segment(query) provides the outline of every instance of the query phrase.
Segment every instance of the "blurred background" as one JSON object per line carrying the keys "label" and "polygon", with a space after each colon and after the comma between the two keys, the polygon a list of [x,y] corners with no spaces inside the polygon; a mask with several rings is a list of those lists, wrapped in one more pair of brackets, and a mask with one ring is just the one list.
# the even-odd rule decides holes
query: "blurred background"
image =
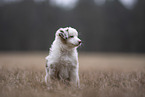
{"label": "blurred background", "polygon": [[114,52],[137,53],[145,53],[145,0],[0,0],[0,51],[47,51],[54,39],[54,35],[57,29],[61,27],[71,26],[77,29],[79,33],[79,37],[82,39],[83,43],[79,50],[83,52]]}

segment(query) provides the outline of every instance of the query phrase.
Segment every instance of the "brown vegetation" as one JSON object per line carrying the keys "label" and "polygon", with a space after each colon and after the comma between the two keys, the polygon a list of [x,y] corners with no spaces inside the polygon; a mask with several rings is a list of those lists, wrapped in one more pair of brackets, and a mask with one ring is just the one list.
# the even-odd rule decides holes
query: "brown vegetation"
{"label": "brown vegetation", "polygon": [[8,54],[1,53],[0,58],[0,97],[145,97],[145,59],[144,61],[145,57],[144,55],[127,55],[123,54],[118,55],[114,54],[80,54],[80,71],[81,89],[78,89],[74,87],[70,87],[63,84],[59,82],[56,82],[56,87],[52,90],[48,90],[47,87],[44,82],[45,72],[44,65],[45,67],[45,62],[44,57],[47,55],[42,53],[34,54],[36,53],[26,54],[22,53]]}

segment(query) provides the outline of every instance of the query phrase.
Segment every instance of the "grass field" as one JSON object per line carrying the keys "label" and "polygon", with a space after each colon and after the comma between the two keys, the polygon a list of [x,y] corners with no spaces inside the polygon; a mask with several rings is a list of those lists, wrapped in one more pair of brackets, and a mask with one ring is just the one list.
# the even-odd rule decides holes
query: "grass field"
{"label": "grass field", "polygon": [[47,56],[47,52],[36,52],[32,53],[26,52],[28,53],[22,52],[8,53],[0,52],[0,97],[145,97],[145,55],[141,54],[111,54],[89,53],[82,53],[79,55],[80,69],[80,73],[81,89],[78,89],[74,87],[69,87],[59,82],[56,82],[56,87],[52,90],[48,90],[46,85],[45,84],[44,80],[45,74],[45,56]]}

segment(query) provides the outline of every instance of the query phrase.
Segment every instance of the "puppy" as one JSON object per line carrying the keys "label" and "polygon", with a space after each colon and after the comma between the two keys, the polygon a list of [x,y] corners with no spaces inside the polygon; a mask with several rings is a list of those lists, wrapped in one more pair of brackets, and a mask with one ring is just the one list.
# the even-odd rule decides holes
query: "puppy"
{"label": "puppy", "polygon": [[51,84],[54,78],[55,79],[64,80],[68,82],[73,84],[74,86],[79,87],[80,87],[79,74],[79,67],[78,56],[77,47],[81,45],[81,41],[78,37],[78,33],[76,29],[69,27],[65,27],[67,28],[61,28],[57,30],[55,35],[55,39],[51,46],[49,53],[49,54],[46,58],[47,62],[46,63],[46,72],[45,81],[49,88],[50,86],[51,88]]}

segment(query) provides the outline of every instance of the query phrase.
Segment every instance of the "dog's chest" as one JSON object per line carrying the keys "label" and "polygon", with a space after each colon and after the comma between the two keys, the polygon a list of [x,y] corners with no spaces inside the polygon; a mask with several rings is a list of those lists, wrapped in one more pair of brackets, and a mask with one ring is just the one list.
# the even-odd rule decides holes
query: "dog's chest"
{"label": "dog's chest", "polygon": [[64,55],[62,56],[61,56],[58,64],[59,64],[58,68],[59,74],[60,77],[64,79],[70,78],[69,77],[71,71],[72,73],[73,69],[76,69],[77,65],[77,61],[75,57],[71,56]]}
{"label": "dog's chest", "polygon": [[59,60],[59,62],[61,65],[68,66],[76,66],[77,64],[77,58],[74,56],[66,55],[62,55]]}

